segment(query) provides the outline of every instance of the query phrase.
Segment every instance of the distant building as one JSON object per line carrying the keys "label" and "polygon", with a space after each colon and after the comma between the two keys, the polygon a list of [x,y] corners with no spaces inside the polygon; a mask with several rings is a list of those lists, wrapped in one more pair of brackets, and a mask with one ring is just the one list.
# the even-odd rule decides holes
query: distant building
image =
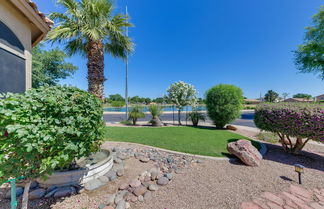
{"label": "distant building", "polygon": [[316,101],[324,101],[324,94],[320,95],[316,97]]}
{"label": "distant building", "polygon": [[32,47],[38,44],[47,34],[53,24],[53,22],[44,16],[44,14],[38,11],[37,6],[30,0],[1,0],[0,3],[0,93],[12,92],[15,93],[23,93],[26,89],[31,88],[32,66]]}
{"label": "distant building", "polygon": [[284,102],[313,102],[313,99],[299,98],[289,98],[283,101]]}

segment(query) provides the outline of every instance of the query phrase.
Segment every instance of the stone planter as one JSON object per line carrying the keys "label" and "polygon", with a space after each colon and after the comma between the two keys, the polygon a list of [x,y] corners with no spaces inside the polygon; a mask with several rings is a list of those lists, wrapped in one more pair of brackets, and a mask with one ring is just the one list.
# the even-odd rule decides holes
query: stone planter
{"label": "stone planter", "polygon": [[101,176],[105,174],[112,168],[113,164],[113,159],[109,151],[107,150],[100,151],[104,153],[108,156],[106,158],[92,165],[88,165],[84,166],[87,168],[82,168],[75,170],[60,172],[55,172],[50,176],[49,176],[47,180],[37,179],[38,184],[39,183],[40,187],[46,188],[52,186],[56,186],[58,187],[72,185],[82,185]]}

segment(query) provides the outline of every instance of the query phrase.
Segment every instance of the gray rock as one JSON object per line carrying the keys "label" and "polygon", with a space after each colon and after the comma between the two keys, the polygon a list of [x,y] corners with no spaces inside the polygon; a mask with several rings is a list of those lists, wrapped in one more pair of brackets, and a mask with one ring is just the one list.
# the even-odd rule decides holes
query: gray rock
{"label": "gray rock", "polygon": [[141,194],[139,197],[138,195],[138,201],[140,202],[144,202],[144,198]]}
{"label": "gray rock", "polygon": [[139,187],[141,185],[141,181],[137,180],[139,179],[134,179],[130,182],[130,186],[134,188],[137,187]]}
{"label": "gray rock", "polygon": [[52,192],[52,191],[57,189],[58,187],[53,185],[51,186],[46,189],[46,193]]}
{"label": "gray rock", "polygon": [[177,168],[176,170],[175,168],[175,173],[178,174],[182,174],[183,172],[181,169]]}
{"label": "gray rock", "polygon": [[121,164],[122,162],[122,160],[118,158],[115,158],[114,161],[114,163]]}
{"label": "gray rock", "polygon": [[124,175],[124,169],[118,169],[116,173],[118,177],[120,177]]}
{"label": "gray rock", "polygon": [[100,181],[105,184],[108,182],[109,182],[109,178],[106,176],[101,176],[97,179]]}
{"label": "gray rock", "polygon": [[92,179],[94,180],[91,180],[85,183],[84,186],[85,189],[91,191],[100,187],[104,185],[101,181],[97,179]]}
{"label": "gray rock", "polygon": [[169,183],[169,179],[166,177],[162,177],[158,179],[157,184],[163,186],[168,184]]}
{"label": "gray rock", "polygon": [[123,200],[122,200],[117,203],[119,204],[117,204],[115,209],[126,209],[126,202]]}
{"label": "gray rock", "polygon": [[107,172],[104,176],[108,177],[110,180],[110,177],[115,176],[116,176],[116,171],[114,170],[109,170],[111,171]]}
{"label": "gray rock", "polygon": [[147,190],[146,187],[142,186],[138,187],[134,190],[134,192],[133,193],[137,196],[144,195]]}
{"label": "gray rock", "polygon": [[69,196],[75,194],[76,194],[76,189],[72,186],[70,187],[64,187],[60,188],[55,192],[54,197],[57,198]]}
{"label": "gray rock", "polygon": [[144,200],[147,201],[151,199],[152,197],[152,192],[151,191],[147,191],[144,195]]}
{"label": "gray rock", "polygon": [[98,207],[98,209],[103,209],[107,206],[104,204],[100,204]]}
{"label": "gray rock", "polygon": [[150,184],[148,188],[150,191],[157,191],[158,190],[158,186],[154,184]]}
{"label": "gray rock", "polygon": [[33,181],[30,186],[30,190],[36,189],[38,186],[39,185],[38,182],[34,181]]}
{"label": "gray rock", "polygon": [[106,200],[107,205],[111,205],[114,204],[114,199],[115,201],[116,194],[109,194],[107,197],[107,202]]}
{"label": "gray rock", "polygon": [[32,200],[42,198],[45,194],[45,189],[37,189],[29,193],[29,199]]}
{"label": "gray rock", "polygon": [[169,180],[172,180],[173,177],[172,173],[167,173],[163,176],[167,177]]}
{"label": "gray rock", "polygon": [[174,160],[172,157],[168,157],[167,159],[167,163],[171,164],[172,162],[173,164]]}
{"label": "gray rock", "polygon": [[[22,195],[24,191],[24,188],[22,187],[16,187],[16,197],[18,197]],[[10,199],[11,197],[11,190],[8,190],[5,196],[6,199]]]}
{"label": "gray rock", "polygon": [[150,159],[146,157],[142,157],[138,160],[140,160],[140,162],[146,163],[150,161]]}
{"label": "gray rock", "polygon": [[53,196],[59,189],[60,188],[57,188],[49,192],[46,191],[46,195],[43,197],[48,198],[49,198]]}
{"label": "gray rock", "polygon": [[130,203],[128,202],[126,202],[125,207],[127,209],[131,208],[130,207]]}
{"label": "gray rock", "polygon": [[115,198],[114,201],[114,202],[116,205],[121,201],[123,200],[124,196],[124,194],[122,193],[118,193]]}
{"label": "gray rock", "polygon": [[199,163],[203,163],[204,161],[200,159],[199,159],[195,162]]}

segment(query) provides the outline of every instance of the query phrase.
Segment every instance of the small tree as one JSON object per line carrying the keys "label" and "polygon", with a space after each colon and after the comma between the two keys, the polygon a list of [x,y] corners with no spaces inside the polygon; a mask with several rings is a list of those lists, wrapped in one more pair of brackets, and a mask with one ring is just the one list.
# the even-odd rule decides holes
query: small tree
{"label": "small tree", "polygon": [[143,111],[143,107],[138,105],[137,105],[133,107],[132,107],[130,112],[129,115],[129,119],[131,119],[133,123],[133,125],[136,125],[137,120],[140,118],[144,118],[145,116],[145,115]]}
{"label": "small tree", "polygon": [[57,85],[60,79],[64,79],[72,75],[78,68],[71,63],[65,61],[68,57],[65,52],[57,48],[48,51],[44,50],[37,46],[34,47],[32,52],[33,56],[32,63],[32,87],[35,88],[46,85],[51,85],[49,86]]}
{"label": "small tree", "polygon": [[55,169],[60,168],[67,167],[77,158],[84,157],[99,149],[104,133],[104,122],[102,118],[103,111],[102,104],[95,96],[79,89],[71,87],[64,87],[57,86],[53,87],[42,87],[30,90],[22,94],[7,94],[4,99],[0,99],[0,133],[5,133],[0,135],[0,179],[2,180],[24,176],[26,180],[22,208],[27,208],[28,202],[28,194],[30,183],[35,179],[40,177],[43,178],[51,174]]}
{"label": "small tree", "polygon": [[266,102],[276,102],[277,98],[278,100],[279,95],[278,93],[272,90],[269,90],[265,95],[265,97],[264,98]]}
{"label": "small tree", "polygon": [[163,115],[163,107],[158,105],[150,105],[149,108],[149,110],[152,116],[152,118],[150,122],[153,126],[161,126],[163,125],[159,117],[162,113]]}
{"label": "small tree", "polygon": [[307,99],[305,100],[310,99],[312,98],[312,95],[307,94],[303,93],[300,93],[293,95],[293,98],[298,98]]}
{"label": "small tree", "polygon": [[206,104],[208,112],[208,116],[212,119],[217,128],[222,128],[228,123],[234,120],[240,116],[240,111],[243,106],[243,93],[240,88],[233,85],[220,84],[220,85],[215,86],[210,89],[206,92]]}
{"label": "small tree", "polygon": [[195,108],[193,111],[188,114],[187,120],[191,120],[193,125],[194,126],[198,126],[198,124],[200,120],[205,121],[205,115],[197,110]]}
{"label": "small tree", "polygon": [[180,126],[181,124],[181,111],[184,107],[188,105],[192,105],[192,106],[196,105],[197,99],[197,92],[193,85],[185,83],[186,82],[181,81],[173,83],[167,90],[168,94],[168,97],[172,103],[176,105],[176,107],[178,110],[178,122]]}
{"label": "small tree", "polygon": [[[280,141],[284,149],[289,153],[298,154],[299,151],[302,150],[306,143],[310,140],[314,140],[324,142],[324,106],[322,105],[309,104],[299,103],[285,103],[273,104],[267,103],[269,104],[261,104],[256,107],[254,121],[257,127],[263,130],[271,132],[276,134],[280,137]],[[292,137],[296,138],[294,141]]]}
{"label": "small tree", "polygon": [[125,102],[123,101],[113,101],[110,103],[112,107],[119,109],[120,109],[125,106]]}
{"label": "small tree", "polygon": [[298,47],[297,51],[295,51],[295,63],[300,73],[311,73],[318,74],[321,79],[324,80],[324,55],[323,57],[324,51],[324,6],[322,6],[317,14],[313,16],[313,25],[306,28],[305,40],[303,44]]}

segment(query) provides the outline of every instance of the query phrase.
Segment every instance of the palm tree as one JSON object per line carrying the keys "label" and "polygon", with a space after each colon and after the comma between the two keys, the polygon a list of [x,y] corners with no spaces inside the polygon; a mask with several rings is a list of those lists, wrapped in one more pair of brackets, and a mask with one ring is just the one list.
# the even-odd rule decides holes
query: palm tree
{"label": "palm tree", "polygon": [[104,53],[106,52],[110,54],[114,57],[126,58],[128,54],[133,51],[133,44],[129,38],[123,34],[126,27],[130,27],[133,25],[127,22],[128,16],[120,14],[113,15],[113,5],[111,0],[83,0],[79,1],[75,0],[57,0],[58,4],[66,8],[66,13],[53,12],[49,17],[57,21],[57,26],[48,33],[48,41],[63,43],[68,54],[71,55],[78,53],[87,57],[88,77],[88,91],[92,93],[101,99],[103,99],[104,93],[104,83],[105,79],[104,74]]}

